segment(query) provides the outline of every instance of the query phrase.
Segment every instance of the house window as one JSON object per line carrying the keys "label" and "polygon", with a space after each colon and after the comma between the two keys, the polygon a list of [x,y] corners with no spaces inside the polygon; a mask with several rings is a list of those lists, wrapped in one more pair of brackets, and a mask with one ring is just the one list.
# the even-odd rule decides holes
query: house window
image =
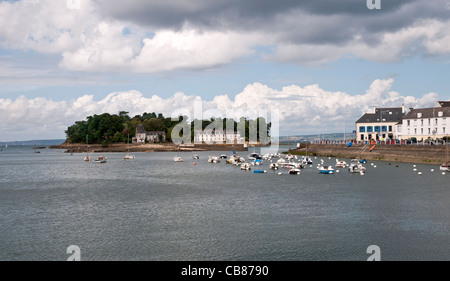
{"label": "house window", "polygon": [[431,125],[431,119],[428,119],[428,125]]}
{"label": "house window", "polygon": [[411,125],[411,121],[409,119],[407,122],[407,126],[410,126]]}
{"label": "house window", "polygon": [[417,135],[417,129],[414,129],[415,135]]}
{"label": "house window", "polygon": [[393,130],[393,126],[389,126],[389,132],[392,132]]}
{"label": "house window", "polygon": [[435,125],[439,124],[438,123],[438,119],[435,119]]}
{"label": "house window", "polygon": [[380,132],[380,126],[375,126],[375,132]]}
{"label": "house window", "polygon": [[382,128],[382,132],[387,132],[387,126],[383,126]]}
{"label": "house window", "polygon": [[445,135],[446,131],[446,128],[444,126],[443,128],[443,132]]}
{"label": "house window", "polygon": [[422,118],[421,123],[422,127],[424,124],[424,120]]}
{"label": "house window", "polygon": [[428,134],[431,134],[431,128],[428,128]]}
{"label": "house window", "polygon": [[361,134],[361,141],[364,141],[364,134]]}
{"label": "house window", "polygon": [[367,130],[366,129],[365,127],[360,127],[360,132],[363,133]]}
{"label": "house window", "polygon": [[421,134],[424,134],[424,129],[422,127],[421,132]]}
{"label": "house window", "polygon": [[367,132],[373,132],[373,126],[368,126],[367,128]]}

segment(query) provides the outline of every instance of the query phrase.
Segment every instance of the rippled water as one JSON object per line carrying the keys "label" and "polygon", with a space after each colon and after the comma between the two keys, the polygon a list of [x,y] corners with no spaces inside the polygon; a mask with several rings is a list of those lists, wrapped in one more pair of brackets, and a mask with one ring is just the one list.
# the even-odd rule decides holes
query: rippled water
{"label": "rippled water", "polygon": [[[383,260],[450,260],[450,203],[450,187],[447,175],[443,177],[438,166],[417,165],[423,176],[418,176],[411,164],[403,164],[376,162],[377,168],[367,165],[368,171],[365,176],[350,174],[344,170],[334,175],[320,175],[315,168],[305,168],[300,176],[278,175],[265,164],[261,169],[269,170],[268,174],[254,174],[223,163],[215,165],[207,163],[208,155],[221,153],[199,153],[201,158],[194,167],[191,153],[179,153],[187,162],[173,163],[174,153],[136,153],[137,160],[122,161],[123,154],[106,154],[109,163],[103,165],[83,162],[84,155],[69,155],[58,151],[44,150],[38,155],[29,147],[10,147],[0,155],[0,260],[67,260],[66,248],[71,245],[79,245],[83,260],[157,260],[172,261],[185,260],[238,261],[295,260],[365,260],[370,256],[365,252],[370,245],[379,245]],[[324,159],[327,164],[335,163],[335,159]]]}

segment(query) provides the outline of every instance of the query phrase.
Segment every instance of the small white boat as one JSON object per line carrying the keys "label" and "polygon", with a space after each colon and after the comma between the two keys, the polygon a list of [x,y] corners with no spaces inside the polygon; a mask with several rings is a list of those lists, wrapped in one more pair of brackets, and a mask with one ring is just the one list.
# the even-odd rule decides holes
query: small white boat
{"label": "small white boat", "polygon": [[227,155],[223,154],[220,156],[220,159],[226,159],[229,157]]}
{"label": "small white boat", "polygon": [[447,163],[440,166],[440,171],[442,171],[446,172],[446,171],[450,172],[450,162],[447,162]]}
{"label": "small white boat", "polygon": [[289,160],[287,161],[292,160],[294,159],[294,156],[291,154],[289,154],[286,156],[286,160]]}
{"label": "small white boat", "polygon": [[89,156],[85,156],[84,159],[85,162],[91,162],[91,157]]}
{"label": "small white boat", "polygon": [[352,163],[349,168],[349,172],[352,173],[365,173],[366,171],[366,169],[362,164],[358,163]]}
{"label": "small white boat", "polygon": [[291,169],[289,172],[290,175],[300,175],[301,171],[300,169]]}
{"label": "small white boat", "polygon": [[184,162],[184,159],[180,157],[176,156],[175,156],[173,160],[175,161],[173,162]]}
{"label": "small white boat", "polygon": [[124,159],[122,160],[133,160],[137,158],[133,155],[128,154],[122,158]]}
{"label": "small white boat", "polygon": [[220,158],[216,156],[210,156],[208,160],[208,164],[209,163],[217,164],[220,163]]}
{"label": "small white boat", "polygon": [[349,166],[347,162],[343,161],[336,160],[336,168],[345,168]]}
{"label": "small white boat", "polygon": [[249,164],[256,166],[258,166],[262,165],[263,162],[261,160],[257,159],[253,161]]}
{"label": "small white boat", "polygon": [[322,174],[334,174],[335,172],[334,168],[331,166],[323,166],[319,168],[319,172]]}
{"label": "small white boat", "polygon": [[243,170],[247,171],[251,170],[251,165],[249,163],[245,163],[241,165],[241,170]]}
{"label": "small white boat", "polygon": [[199,160],[200,159],[199,155],[195,154],[195,156],[194,154],[192,158],[195,160]]}
{"label": "small white boat", "polygon": [[250,155],[249,153],[248,160],[254,160],[261,159],[261,156],[257,153],[251,153]]}
{"label": "small white boat", "polygon": [[103,156],[99,156],[97,160],[95,160],[95,163],[102,164],[107,163],[107,158]]}
{"label": "small white boat", "polygon": [[270,169],[274,170],[278,170],[279,169],[279,165],[277,163],[274,163],[270,164]]}

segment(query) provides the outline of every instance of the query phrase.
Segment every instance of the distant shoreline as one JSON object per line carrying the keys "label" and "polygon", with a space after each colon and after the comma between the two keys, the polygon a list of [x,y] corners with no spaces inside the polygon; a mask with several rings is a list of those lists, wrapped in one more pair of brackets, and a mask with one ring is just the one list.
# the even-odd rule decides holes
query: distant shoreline
{"label": "distant shoreline", "polygon": [[64,144],[51,146],[50,149],[64,149],[66,153],[95,153],[118,152],[126,153],[127,152],[160,152],[197,151],[248,151],[248,148],[246,148],[242,145],[207,145],[207,144],[187,146],[179,146],[172,143],[150,144],[131,144],[120,143],[116,144],[110,144],[106,146],[95,144],[90,145],[82,144]]}

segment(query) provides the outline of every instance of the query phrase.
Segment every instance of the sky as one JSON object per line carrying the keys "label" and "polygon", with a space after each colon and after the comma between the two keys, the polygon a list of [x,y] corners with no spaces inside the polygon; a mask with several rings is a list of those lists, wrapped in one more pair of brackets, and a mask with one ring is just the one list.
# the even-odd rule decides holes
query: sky
{"label": "sky", "polygon": [[5,141],[64,138],[67,127],[91,115],[127,111],[132,116],[146,112],[162,113],[168,117],[180,110],[194,115],[195,102],[201,102],[205,119],[230,110],[278,110],[280,122],[280,135],[320,134],[352,131],[356,120],[374,107],[431,107],[439,100],[450,100],[450,0],[380,0],[381,9],[369,9],[366,0],[244,0],[128,0],[32,0],[0,1],[0,141]]}

